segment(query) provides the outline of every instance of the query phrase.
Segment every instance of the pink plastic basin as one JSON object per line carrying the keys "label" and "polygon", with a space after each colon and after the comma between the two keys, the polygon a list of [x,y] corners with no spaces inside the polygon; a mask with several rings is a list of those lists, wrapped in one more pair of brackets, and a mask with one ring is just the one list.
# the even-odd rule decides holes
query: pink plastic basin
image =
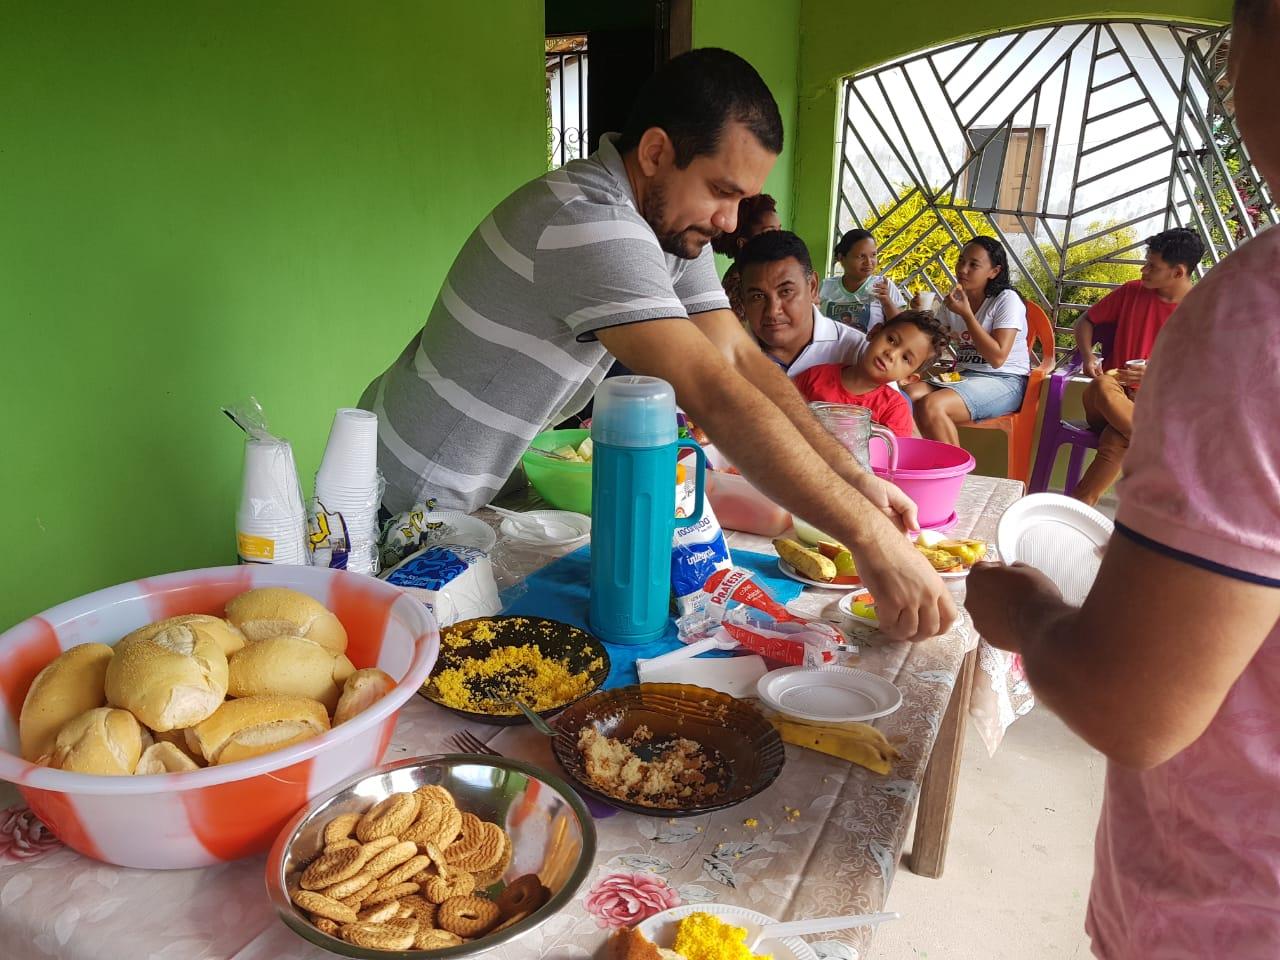
{"label": "pink plastic basin", "polygon": [[955,511],[956,503],[966,475],[973,471],[977,462],[969,452],[958,446],[920,438],[898,438],[897,443],[898,455],[896,471],[890,474],[887,463],[888,455],[884,445],[872,445],[870,452],[871,466],[877,475],[893,482],[918,505],[920,526],[935,527],[946,523]]}
{"label": "pink plastic basin", "polygon": [[[384,581],[327,567],[250,565],[188,571],[125,583],[72,600],[21,623],[0,636],[0,779],[13,781],[30,807],[66,845],[89,857],[124,866],[152,869],[204,867],[265,851],[288,820],[312,798],[382,760],[395,727],[397,712],[424,682],[436,660],[440,639],[435,622],[425,606]],[[221,614],[228,600],[250,588],[282,586],[306,593],[328,606],[344,624],[349,637],[347,656],[357,668],[377,666],[399,681],[394,689],[366,710],[318,737],[255,758],[189,772],[144,776],[93,776],[30,764],[19,757],[17,719],[27,690],[37,672],[64,650],[87,641],[112,644],[131,631],[151,622],[184,613]]]}

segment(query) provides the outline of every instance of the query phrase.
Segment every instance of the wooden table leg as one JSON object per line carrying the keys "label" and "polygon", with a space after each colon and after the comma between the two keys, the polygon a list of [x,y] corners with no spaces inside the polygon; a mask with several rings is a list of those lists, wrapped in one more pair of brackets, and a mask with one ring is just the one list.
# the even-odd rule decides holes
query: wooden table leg
{"label": "wooden table leg", "polygon": [[921,789],[910,866],[913,873],[930,878],[939,878],[943,872],[965,740],[967,721],[978,654],[976,648],[966,655],[963,661],[927,765]]}

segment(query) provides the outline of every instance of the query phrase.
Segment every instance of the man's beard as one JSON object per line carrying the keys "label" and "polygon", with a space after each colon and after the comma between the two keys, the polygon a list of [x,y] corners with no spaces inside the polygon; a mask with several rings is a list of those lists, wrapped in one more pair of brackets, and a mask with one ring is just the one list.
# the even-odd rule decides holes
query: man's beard
{"label": "man's beard", "polygon": [[651,184],[646,198],[647,202],[643,215],[646,221],[653,229],[663,251],[683,259],[696,259],[710,240],[719,235],[721,231],[716,231],[710,234],[696,228],[688,228],[678,231],[668,231],[661,226],[666,207],[665,187],[657,182]]}

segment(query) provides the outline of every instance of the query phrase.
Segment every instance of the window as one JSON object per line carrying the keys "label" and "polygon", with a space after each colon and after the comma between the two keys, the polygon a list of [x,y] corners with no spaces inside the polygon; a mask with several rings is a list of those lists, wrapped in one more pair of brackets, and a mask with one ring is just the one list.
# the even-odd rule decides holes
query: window
{"label": "window", "polygon": [[[1039,202],[1044,161],[1045,128],[971,128],[968,132],[971,158],[977,153],[978,159],[967,166],[965,193],[971,206],[993,210],[1032,214],[1041,212]],[[1013,213],[998,213],[993,217],[1005,233],[1025,233],[1021,220]],[[1029,224],[1034,232],[1034,219]]]}
{"label": "window", "polygon": [[588,64],[587,37],[582,35],[550,37],[545,39],[545,59],[548,133],[547,146],[548,169],[555,169],[569,161],[585,157],[588,138],[587,106]]}

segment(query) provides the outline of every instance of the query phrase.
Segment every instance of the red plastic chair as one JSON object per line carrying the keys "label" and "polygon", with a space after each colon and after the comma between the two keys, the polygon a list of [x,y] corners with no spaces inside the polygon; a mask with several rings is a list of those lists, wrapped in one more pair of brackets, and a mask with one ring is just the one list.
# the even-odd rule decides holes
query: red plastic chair
{"label": "red plastic chair", "polygon": [[1031,472],[1032,446],[1037,422],[1042,384],[1053,372],[1056,346],[1053,327],[1043,309],[1033,302],[1027,302],[1028,349],[1033,359],[1038,342],[1042,359],[1030,372],[1021,408],[1015,413],[987,420],[966,423],[958,426],[966,428],[1003,430],[1007,436],[1007,476],[1027,485]]}
{"label": "red plastic chair", "polygon": [[[1031,493],[1044,492],[1048,490],[1059,450],[1064,444],[1071,445],[1064,492],[1069,494],[1077,485],[1083,470],[1085,451],[1098,447],[1098,434],[1083,420],[1070,421],[1061,419],[1061,405],[1067,382],[1082,370],[1083,360],[1076,351],[1067,365],[1053,374],[1046,395],[1046,407],[1030,489]],[[1114,343],[1115,324],[1094,327],[1094,342],[1100,346],[1105,367]]]}

